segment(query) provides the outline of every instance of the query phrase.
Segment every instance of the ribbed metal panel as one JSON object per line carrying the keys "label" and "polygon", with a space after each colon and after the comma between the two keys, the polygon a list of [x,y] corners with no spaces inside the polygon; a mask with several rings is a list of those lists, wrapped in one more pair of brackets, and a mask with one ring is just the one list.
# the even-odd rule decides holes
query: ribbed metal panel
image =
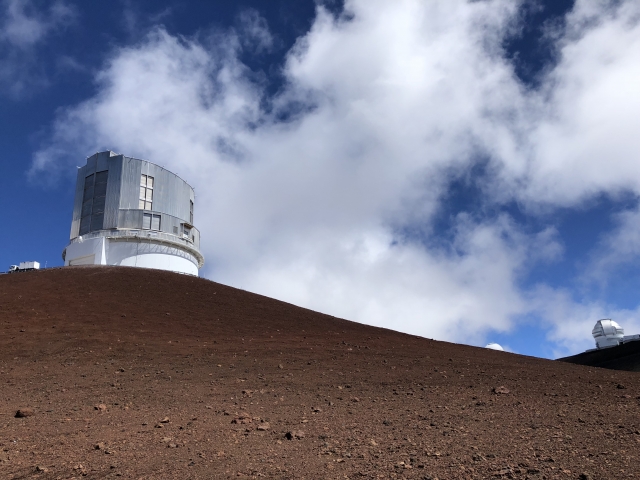
{"label": "ribbed metal panel", "polygon": [[78,168],[73,211],[71,228],[70,235],[70,239],[76,238],[79,234],[81,213],[82,207],[82,201],[84,186],[84,177],[85,167]]}
{"label": "ribbed metal panel", "polygon": [[127,210],[121,209],[118,213],[118,228],[125,229],[142,229],[143,210]]}
{"label": "ribbed metal panel", "polygon": [[120,209],[138,209],[138,205],[140,190],[140,179],[142,167],[143,162],[139,160],[124,156],[123,158],[121,179],[120,202]]}
{"label": "ribbed metal panel", "polygon": [[96,170],[98,156],[98,152],[87,159],[86,168],[86,175],[88,175],[95,172]]}
{"label": "ribbed metal panel", "polygon": [[181,219],[185,222],[189,222],[190,202],[192,198],[192,189],[184,180],[164,168],[149,162],[128,157],[124,157],[122,169],[122,183],[120,197],[120,209],[139,209],[140,181],[142,174],[154,177],[152,211],[164,213]]}
{"label": "ribbed metal panel", "polygon": [[97,158],[96,171],[101,171],[108,170],[109,166],[108,164],[111,156],[112,152],[108,151],[104,152],[101,152],[97,154]]}
{"label": "ribbed metal panel", "polygon": [[104,209],[104,218],[103,229],[110,229],[117,228],[118,224],[118,213],[120,202],[120,194],[122,179],[122,168],[123,158],[122,154],[117,156],[111,156],[108,160],[108,166],[109,176],[107,185],[105,206]]}

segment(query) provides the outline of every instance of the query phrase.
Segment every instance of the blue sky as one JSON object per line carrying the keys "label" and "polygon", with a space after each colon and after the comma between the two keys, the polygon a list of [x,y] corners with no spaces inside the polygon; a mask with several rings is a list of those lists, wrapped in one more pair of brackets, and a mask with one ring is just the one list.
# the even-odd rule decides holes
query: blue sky
{"label": "blue sky", "polygon": [[429,337],[479,346],[494,340],[519,353],[552,358],[592,348],[591,329],[597,319],[612,316],[630,333],[640,333],[637,268],[640,262],[640,141],[636,132],[640,121],[640,5],[634,1],[516,1],[506,0],[426,2],[410,0],[179,2],[139,1],[99,2],[0,0],[0,214],[2,220],[0,266],[33,259],[57,267],[68,240],[76,166],[94,152],[109,149],[162,164],[192,183],[197,193],[195,218],[207,262],[200,275],[337,316]]}

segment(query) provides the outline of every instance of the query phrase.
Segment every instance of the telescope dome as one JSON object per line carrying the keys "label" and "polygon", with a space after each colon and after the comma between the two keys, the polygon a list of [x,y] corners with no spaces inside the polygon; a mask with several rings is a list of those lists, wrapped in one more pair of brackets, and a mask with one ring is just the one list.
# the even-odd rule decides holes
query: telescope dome
{"label": "telescope dome", "polygon": [[597,348],[600,348],[619,345],[622,341],[624,336],[624,329],[616,322],[610,319],[603,319],[597,321],[592,331],[592,334],[596,342]]}
{"label": "telescope dome", "polygon": [[487,344],[485,347],[486,348],[499,351],[504,351],[503,347],[501,345],[492,342],[492,343]]}

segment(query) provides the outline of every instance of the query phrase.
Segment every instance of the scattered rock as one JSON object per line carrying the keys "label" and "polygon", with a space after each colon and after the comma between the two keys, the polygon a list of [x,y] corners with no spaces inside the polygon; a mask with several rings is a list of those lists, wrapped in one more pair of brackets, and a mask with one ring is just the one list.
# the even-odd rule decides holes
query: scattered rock
{"label": "scattered rock", "polygon": [[313,407],[312,410],[314,413],[318,413],[322,412],[322,409],[318,407]]}
{"label": "scattered rock", "polygon": [[50,470],[49,469],[43,466],[37,466],[35,469],[36,472],[42,473],[46,473]]}
{"label": "scattered rock", "polygon": [[107,410],[107,406],[104,404],[99,404],[95,406],[94,405],[94,410],[96,410],[102,412],[106,411]]}
{"label": "scattered rock", "polygon": [[105,450],[106,447],[104,442],[99,442],[94,445],[94,449],[99,450]]}
{"label": "scattered rock", "polygon": [[15,418],[24,418],[29,417],[35,415],[35,412],[33,408],[25,407],[26,408],[22,408],[18,409],[15,415]]}
{"label": "scattered rock", "polygon": [[503,386],[497,386],[499,387],[495,387],[491,390],[495,394],[501,395],[499,394],[509,394],[510,392],[511,391],[507,388]]}
{"label": "scattered rock", "polygon": [[617,384],[616,388],[619,389],[626,389],[626,387],[625,386],[621,384]]}
{"label": "scattered rock", "polygon": [[279,369],[283,369],[284,368],[282,364],[279,364],[278,367]]}
{"label": "scattered rock", "polygon": [[236,424],[247,424],[252,423],[252,419],[249,415],[245,414],[240,414],[231,421],[231,423]]}
{"label": "scattered rock", "polygon": [[287,432],[284,437],[288,440],[299,439],[301,439],[305,437],[305,433],[300,430],[296,430],[298,431],[293,431]]}
{"label": "scattered rock", "polygon": [[266,431],[270,429],[270,424],[267,422],[263,422],[257,426],[257,430],[262,431]]}
{"label": "scattered rock", "polygon": [[170,421],[169,417],[165,417],[159,422],[165,424],[167,423],[170,423]]}

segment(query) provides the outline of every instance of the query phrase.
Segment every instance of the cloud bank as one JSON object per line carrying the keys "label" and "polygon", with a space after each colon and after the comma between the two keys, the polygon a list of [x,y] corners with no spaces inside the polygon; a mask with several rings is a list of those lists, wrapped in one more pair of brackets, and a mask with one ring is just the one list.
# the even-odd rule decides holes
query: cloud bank
{"label": "cloud bank", "polygon": [[[640,193],[637,159],[640,145],[631,128],[640,123],[639,63],[635,54],[640,37],[637,2],[578,2],[561,29],[555,32],[558,58],[536,90],[520,83],[502,45],[519,27],[521,5],[513,1],[445,2],[350,0],[338,17],[319,7],[311,30],[297,41],[283,63],[284,82],[278,94],[268,97],[262,79],[239,60],[243,48],[265,49],[274,41],[264,21],[252,13],[245,15],[246,32],[185,39],[155,27],[142,42],[115,51],[96,78],[99,94],[60,113],[48,142],[34,157],[31,175],[64,171],[89,154],[106,148],[159,163],[187,179],[197,189],[196,224],[201,230],[207,264],[202,273],[213,279],[345,318],[439,339],[483,345],[488,332],[509,332],[524,318],[542,322],[560,353],[591,346],[590,328],[607,306],[576,304],[569,294],[542,285],[526,286],[532,266],[561,258],[564,249],[552,224],[533,232],[521,226],[500,207],[515,201],[532,216],[558,208],[576,208],[596,194]],[[473,200],[481,208],[452,211],[443,230],[438,222],[452,182],[466,178],[480,166],[484,174],[473,181],[479,192]],[[578,312],[566,323],[565,311]]]}
{"label": "cloud bank", "polygon": [[49,36],[66,27],[75,19],[75,10],[63,0],[57,0],[50,3],[47,11],[39,11],[32,0],[1,0],[0,5],[0,85],[6,93],[14,97],[19,97],[25,94],[31,89],[46,84],[46,77],[43,73],[41,65],[42,60],[38,55],[38,49]]}

